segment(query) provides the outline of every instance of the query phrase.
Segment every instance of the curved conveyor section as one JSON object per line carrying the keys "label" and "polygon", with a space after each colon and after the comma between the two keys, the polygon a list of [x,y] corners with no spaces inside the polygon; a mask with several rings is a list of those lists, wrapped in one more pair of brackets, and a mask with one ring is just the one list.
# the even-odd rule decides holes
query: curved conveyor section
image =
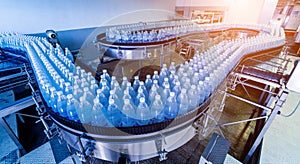
{"label": "curved conveyor section", "polygon": [[[58,91],[60,90],[59,83],[59,78],[67,79],[66,82],[72,82],[72,75],[76,74],[75,66],[72,61],[59,45],[55,48],[44,38],[24,35],[16,33],[0,33],[0,46],[3,51],[16,51],[27,54],[33,68],[35,76],[44,100],[49,107],[47,110],[53,120],[60,128],[65,140],[76,149],[80,151],[81,147],[78,141],[79,139],[84,147],[88,144],[93,144],[93,156],[102,159],[116,162],[120,156],[120,152],[128,154],[128,158],[132,161],[137,161],[153,157],[159,155],[164,151],[171,151],[181,146],[188,141],[195,135],[192,125],[193,121],[201,116],[202,113],[206,110],[210,100],[209,96],[226,77],[235,66],[245,55],[256,52],[282,46],[285,42],[285,35],[283,29],[274,27],[267,25],[247,25],[213,24],[211,25],[198,25],[192,28],[198,32],[205,32],[239,28],[259,31],[258,35],[254,37],[231,40],[232,41],[223,41],[212,47],[207,51],[200,55],[198,54],[188,63],[183,64],[183,66],[190,64],[198,60],[207,63],[207,69],[211,83],[209,85],[210,89],[206,96],[206,100],[196,108],[184,114],[162,122],[147,125],[130,127],[98,127],[92,126],[88,123],[83,123],[72,121],[66,116],[64,117],[54,112],[51,107],[53,105],[49,93],[49,88],[53,87]],[[191,33],[196,31],[187,31]]]}

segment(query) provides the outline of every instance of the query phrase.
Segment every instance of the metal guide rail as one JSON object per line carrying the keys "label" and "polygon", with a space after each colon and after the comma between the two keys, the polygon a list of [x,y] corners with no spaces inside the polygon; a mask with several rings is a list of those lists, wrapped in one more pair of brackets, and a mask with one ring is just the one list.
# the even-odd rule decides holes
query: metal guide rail
{"label": "metal guide rail", "polygon": [[[202,127],[202,135],[208,135],[204,133],[208,131],[211,132],[215,127],[222,134],[220,127],[254,121],[263,120],[263,127],[260,128],[256,135],[251,147],[248,152],[243,162],[247,163],[255,152],[263,137],[273,120],[280,110],[286,99],[288,92],[286,85],[289,80],[289,73],[287,70],[287,65],[292,63],[287,56],[286,47],[267,50],[257,53],[248,54],[244,57],[228,76],[224,88],[219,90],[219,93],[223,95],[223,98],[219,102],[220,110],[225,105],[224,101],[227,96],[254,106],[256,107],[256,111],[260,111],[262,113],[257,117],[251,117],[248,119],[233,122],[218,124],[214,115],[207,115],[198,127]],[[235,91],[238,86],[242,87],[246,94],[246,97],[235,92]],[[252,100],[256,96],[252,95],[257,92],[261,94],[258,100]],[[214,123],[207,124],[209,120]],[[247,91],[251,88],[251,91]]]}

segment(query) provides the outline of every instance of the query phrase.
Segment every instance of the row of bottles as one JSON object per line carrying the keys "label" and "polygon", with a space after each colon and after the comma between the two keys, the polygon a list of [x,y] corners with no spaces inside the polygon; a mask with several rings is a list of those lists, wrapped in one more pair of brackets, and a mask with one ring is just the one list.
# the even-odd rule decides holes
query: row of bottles
{"label": "row of bottles", "polygon": [[38,83],[42,94],[49,107],[58,114],[73,121],[80,122],[97,126],[116,126],[121,127],[142,125],[160,122],[185,114],[195,109],[207,99],[210,95],[224,79],[230,71],[240,59],[245,54],[261,50],[267,47],[270,48],[283,44],[281,38],[273,37],[268,34],[260,34],[254,37],[223,41],[200,54],[197,52],[192,59],[188,62],[183,63],[176,67],[173,61],[168,68],[166,64],[163,64],[160,71],[154,71],[152,75],[147,75],[145,81],[140,81],[138,76],[134,77],[133,84],[130,83],[127,77],[123,77],[120,84],[115,76],[111,76],[104,69],[99,82],[95,80],[92,73],[86,71],[80,67],[73,64],[74,60],[71,52],[67,49],[63,50],[58,44],[55,49],[45,38],[30,36],[2,34],[0,38],[0,44],[1,48],[7,48],[18,49],[26,51],[33,68]]}

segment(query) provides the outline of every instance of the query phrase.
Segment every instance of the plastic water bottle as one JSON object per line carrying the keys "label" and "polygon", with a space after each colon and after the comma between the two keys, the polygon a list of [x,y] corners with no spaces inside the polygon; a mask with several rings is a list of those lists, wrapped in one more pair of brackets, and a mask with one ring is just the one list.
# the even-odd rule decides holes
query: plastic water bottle
{"label": "plastic water bottle", "polygon": [[129,93],[129,91],[128,90],[124,90],[122,100],[125,101],[125,99],[129,99],[130,101],[131,105],[134,105],[133,99]]}
{"label": "plastic water bottle", "polygon": [[156,87],[152,87],[149,93],[149,100],[151,104],[154,100],[156,95],[158,95],[157,88]]}
{"label": "plastic water bottle", "polygon": [[58,91],[57,94],[57,102],[56,106],[59,113],[62,117],[66,117],[67,119],[67,113],[66,106],[67,104],[65,96],[64,96],[62,91]]}
{"label": "plastic water bottle", "polygon": [[102,71],[105,79],[106,79],[109,85],[111,82],[111,78],[106,69],[102,69],[104,70]]}
{"label": "plastic water bottle", "polygon": [[74,83],[73,81],[73,86],[77,85],[80,86],[81,84],[81,82],[78,75],[76,75],[73,77]]}
{"label": "plastic water bottle", "polygon": [[183,115],[187,113],[188,112],[189,104],[189,98],[187,92],[188,91],[184,88],[180,91],[182,92],[178,95],[177,99],[179,107],[179,111],[178,113],[179,115]]}
{"label": "plastic water bottle", "polygon": [[[67,97],[67,103],[66,107],[67,113],[69,119],[75,121],[75,122],[79,122],[79,120],[78,115],[76,109],[76,105],[78,108],[79,103],[78,105],[78,102],[75,101],[78,101],[74,99],[72,94],[68,94]],[[76,104],[77,102],[77,106]]]}
{"label": "plastic water bottle", "polygon": [[49,104],[53,111],[56,113],[58,112],[56,105],[57,101],[56,103],[57,100],[56,91],[55,87],[50,87],[50,91]]}
{"label": "plastic water bottle", "polygon": [[171,89],[175,86],[173,85],[172,84],[172,83],[176,75],[175,71],[172,70],[169,75],[168,80],[169,78],[169,82]]}
{"label": "plastic water bottle", "polygon": [[64,94],[66,95],[74,93],[73,92],[70,82],[66,82],[65,85]]}
{"label": "plastic water bottle", "polygon": [[125,98],[124,101],[124,105],[122,109],[123,116],[121,120],[121,124],[123,127],[127,127],[136,125],[135,119],[134,118],[136,114],[135,113],[135,109],[132,105],[130,101],[130,100]]}
{"label": "plastic water bottle", "polygon": [[150,90],[152,85],[152,80],[150,75],[148,75],[150,74],[146,75],[145,86],[148,92],[148,94]]}
{"label": "plastic water bottle", "polygon": [[134,81],[132,87],[135,91],[137,91],[140,83],[139,76],[134,76]]}
{"label": "plastic water bottle", "polygon": [[150,123],[151,115],[150,110],[146,102],[145,103],[145,98],[143,97],[141,97],[139,101],[139,103],[136,109],[137,124],[140,125],[146,125]]}
{"label": "plastic water bottle", "polygon": [[142,89],[145,96],[145,97],[149,97],[147,96],[149,95],[147,90],[145,86],[143,81],[140,81],[139,88],[137,89]]}
{"label": "plastic water bottle", "polygon": [[160,72],[158,81],[160,86],[162,86],[163,81],[164,83],[164,78],[168,76],[166,68],[163,67]]}
{"label": "plastic water bottle", "polygon": [[199,73],[197,72],[195,72],[191,80],[191,84],[196,85],[198,85],[199,79]]}
{"label": "plastic water bottle", "polygon": [[183,84],[187,81],[185,80],[189,78],[187,74],[188,73],[183,73],[183,74],[180,78],[180,83]]}
{"label": "plastic water bottle", "polygon": [[167,119],[172,119],[176,117],[178,113],[178,105],[175,97],[175,93],[174,92],[170,92],[170,96],[168,98],[164,107],[164,114]]}
{"label": "plastic water bottle", "polygon": [[107,122],[106,123],[106,119],[103,113],[104,110],[105,112],[105,107],[101,104],[98,98],[99,97],[96,97],[93,102],[92,113],[91,112],[93,119],[92,117],[91,124],[94,126],[105,126]]}
{"label": "plastic water bottle", "polygon": [[107,83],[102,83],[102,87],[101,90],[106,97],[108,98],[110,94],[109,91],[110,93],[110,89],[107,85]]}
{"label": "plastic water bottle", "polygon": [[123,94],[123,92],[121,88],[118,83],[119,82],[115,83],[114,84],[113,90],[115,90],[116,95],[120,98],[122,98]]}
{"label": "plastic water bottle", "polygon": [[211,84],[210,79],[209,77],[205,77],[204,84],[205,94],[205,98],[206,100],[209,96],[211,92],[212,88]]}
{"label": "plastic water bottle", "polygon": [[107,98],[104,94],[101,89],[97,89],[97,94],[96,98],[99,99],[100,103],[106,108],[108,107],[108,99]]}
{"label": "plastic water bottle", "polygon": [[61,78],[59,80],[59,85],[60,89],[64,91],[64,88],[65,80]]}
{"label": "plastic water bottle", "polygon": [[165,104],[167,100],[170,95],[170,88],[169,87],[171,86],[168,85],[167,84],[161,93],[161,97],[163,104]]}
{"label": "plastic water bottle", "polygon": [[195,85],[192,85],[191,88],[188,93],[189,99],[189,110],[192,110],[196,108],[196,106],[197,108],[199,104],[198,100],[199,102],[199,94],[197,89]]}
{"label": "plastic water bottle", "polygon": [[107,110],[107,117],[106,117],[110,123],[109,127],[110,126],[120,127],[121,123],[121,119],[122,115],[120,114],[122,114],[119,107],[116,104],[114,100],[115,99],[109,99],[109,104]]}
{"label": "plastic water bottle", "polygon": [[178,81],[180,84],[181,84],[179,80],[178,75],[175,75],[173,79],[170,83],[170,86],[172,90],[175,86]]}
{"label": "plastic water bottle", "polygon": [[114,89],[115,84],[118,84],[119,86],[119,84],[115,76],[111,76],[111,82],[110,83],[111,89]]}
{"label": "plastic water bottle", "polygon": [[150,109],[151,112],[153,117],[153,122],[156,123],[164,121],[165,117],[164,118],[164,113],[163,108],[164,110],[164,105],[162,101],[161,100],[161,96],[157,94],[156,96],[155,94],[155,98],[151,104]]}
{"label": "plastic water bottle", "polygon": [[90,91],[88,87],[86,87],[83,89],[83,93],[82,97],[84,97],[84,99],[90,103],[90,104],[94,102],[93,101],[95,97]]}
{"label": "plastic water bottle", "polygon": [[140,102],[140,98],[144,97],[142,98],[146,99],[146,97],[142,89],[140,89],[142,88],[138,89],[137,95],[135,99],[135,105],[138,106]]}
{"label": "plastic water bottle", "polygon": [[83,95],[83,91],[80,89],[78,85],[74,85],[73,90],[73,92],[74,98],[78,100],[79,101],[81,96]]}
{"label": "plastic water bottle", "polygon": [[191,83],[189,78],[186,78],[186,81],[183,83],[182,88],[184,88],[188,90],[191,88]]}
{"label": "plastic water bottle", "polygon": [[171,62],[170,64],[169,71],[172,72],[172,71],[176,72],[176,69],[175,62]]}
{"label": "plastic water bottle", "polygon": [[100,78],[99,88],[102,88],[104,83],[109,87],[110,87],[110,82],[108,82],[108,81],[105,77],[105,75],[102,75],[100,76],[101,80]]}
{"label": "plastic water bottle", "polygon": [[78,116],[81,123],[88,124],[90,124],[92,119],[91,117],[92,115],[92,106],[90,102],[86,100],[84,96],[83,96],[79,98],[81,99],[80,100],[79,105],[77,111]]}
{"label": "plastic water bottle", "polygon": [[130,82],[127,82],[127,84],[126,91],[127,89],[129,93],[132,98],[135,98],[136,97],[136,93],[132,87]]}
{"label": "plastic water bottle", "polygon": [[126,89],[128,81],[128,78],[125,76],[123,76],[122,80],[121,89],[124,91]]}
{"label": "plastic water bottle", "polygon": [[96,95],[96,92],[98,88],[98,86],[96,82],[96,80],[92,80],[91,83],[90,88],[90,92],[95,95]]}
{"label": "plastic water bottle", "polygon": [[95,79],[93,78],[95,77],[93,77],[91,72],[89,72],[86,74],[86,78],[87,82],[89,82]]}
{"label": "plastic water bottle", "polygon": [[203,81],[199,81],[198,83],[197,90],[198,88],[199,98],[199,104],[202,104],[204,102],[206,94],[205,93],[204,85]]}
{"label": "plastic water bottle", "polygon": [[109,102],[110,99],[114,99],[115,104],[119,107],[122,108],[123,105],[121,100],[120,102],[120,99],[116,93],[116,91],[114,90],[110,90],[109,93],[110,94],[108,100]]}
{"label": "plastic water bottle", "polygon": [[158,71],[154,71],[154,73],[152,77],[152,81],[157,80],[158,82],[159,78]]}
{"label": "plastic water bottle", "polygon": [[182,89],[180,83],[181,82],[177,82],[175,86],[173,87],[172,92],[176,93],[175,94],[175,97],[177,97],[180,93]]}
{"label": "plastic water bottle", "polygon": [[169,80],[166,76],[163,81],[161,86],[163,87],[161,88],[165,88],[166,85],[171,85],[169,84]]}

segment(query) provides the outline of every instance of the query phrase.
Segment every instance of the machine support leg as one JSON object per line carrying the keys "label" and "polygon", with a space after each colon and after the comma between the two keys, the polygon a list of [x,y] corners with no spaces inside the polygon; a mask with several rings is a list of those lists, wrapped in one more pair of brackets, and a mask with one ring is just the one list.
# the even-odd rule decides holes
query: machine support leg
{"label": "machine support leg", "polygon": [[19,149],[22,155],[25,155],[26,153],[25,149],[23,147],[18,138],[10,127],[5,119],[6,118],[1,117],[0,122],[1,125],[6,131],[9,135],[10,137],[17,146]]}
{"label": "machine support leg", "polygon": [[249,160],[252,156],[258,146],[262,140],[266,132],[270,126],[272,122],[275,118],[275,117],[278,113],[279,109],[282,107],[283,103],[285,100],[288,94],[287,92],[283,92],[276,104],[275,108],[272,111],[264,126],[259,134],[251,148],[248,153],[243,162],[244,163],[248,163]]}

